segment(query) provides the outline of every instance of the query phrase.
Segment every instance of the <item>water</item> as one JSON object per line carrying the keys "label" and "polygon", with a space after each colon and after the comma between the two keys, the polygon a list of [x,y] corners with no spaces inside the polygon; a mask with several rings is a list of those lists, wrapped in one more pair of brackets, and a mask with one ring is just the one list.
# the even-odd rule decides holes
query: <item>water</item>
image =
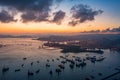
{"label": "water", "polygon": [[[85,78],[88,78],[92,80],[99,80],[115,72],[117,72],[118,71],[114,69],[116,68],[120,68],[120,53],[113,51],[115,52],[108,50],[104,50],[104,54],[88,53],[68,53],[64,54],[60,52],[60,49],[48,50],[50,49],[39,49],[39,45],[40,46],[44,43],[41,41],[33,40],[29,38],[24,39],[14,38],[1,38],[0,40],[0,44],[2,44],[7,45],[1,48],[0,49],[0,80],[85,80]],[[68,59],[73,59],[72,55],[73,56],[77,56],[83,58],[87,57],[86,56],[86,54],[89,54],[91,56],[98,56],[96,57],[102,56],[106,57],[104,61],[100,62],[92,63],[90,61],[86,61],[87,65],[85,67],[81,68],[74,67],[72,70],[69,66],[70,63],[66,63],[65,65],[65,69],[58,75],[55,71],[55,70],[61,62],[59,62],[64,60],[59,57],[62,56],[69,55]],[[116,79],[120,80],[120,74],[114,76],[107,80],[112,80]],[[9,71],[3,73],[2,70],[3,67],[9,67]],[[28,76],[28,70],[34,73],[34,74],[33,76]],[[50,67],[46,67],[46,63],[50,63]],[[40,70],[41,71],[37,74],[35,73],[39,68]],[[51,70],[53,71],[53,75],[50,75],[49,72]],[[15,69],[20,69],[20,71],[16,72],[15,73]],[[95,77],[94,79],[91,79],[91,75]],[[28,58],[26,59],[28,60],[23,60],[24,57]],[[102,75],[101,76],[97,73],[102,73]],[[22,64],[24,64],[24,67],[21,67]],[[56,58],[58,58],[61,60],[56,60]],[[31,67],[31,62],[33,62],[33,64]],[[45,61],[48,59],[50,62]],[[37,63],[38,60],[41,63]],[[54,62],[51,60],[54,59]]]}

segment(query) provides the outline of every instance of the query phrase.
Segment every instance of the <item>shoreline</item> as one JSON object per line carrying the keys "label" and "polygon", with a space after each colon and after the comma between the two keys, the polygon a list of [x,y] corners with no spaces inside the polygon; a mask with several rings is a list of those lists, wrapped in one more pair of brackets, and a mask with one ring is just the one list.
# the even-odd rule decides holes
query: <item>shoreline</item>
{"label": "shoreline", "polygon": [[100,49],[91,49],[85,48],[81,48],[81,46],[75,45],[66,44],[54,43],[53,42],[51,43],[47,42],[49,43],[44,43],[43,45],[45,46],[57,48],[62,49],[61,52],[63,53],[67,53],[71,52],[75,53],[86,52],[96,53],[103,54],[105,52]]}

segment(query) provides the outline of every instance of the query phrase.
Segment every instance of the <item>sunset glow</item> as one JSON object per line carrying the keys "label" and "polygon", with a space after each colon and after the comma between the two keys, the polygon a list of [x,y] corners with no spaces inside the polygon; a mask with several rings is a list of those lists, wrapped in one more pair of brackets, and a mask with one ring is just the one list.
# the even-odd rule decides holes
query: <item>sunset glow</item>
{"label": "sunset glow", "polygon": [[[117,14],[120,13],[120,11],[119,10],[115,10],[117,11],[116,13],[114,8],[118,7],[120,2],[119,1],[109,0],[111,1],[106,1],[106,7],[103,0],[98,0],[100,1],[91,0],[89,3],[89,0],[75,0],[73,1],[67,0],[63,1],[61,1],[55,2],[54,0],[53,3],[47,6],[46,3],[47,5],[47,0],[45,5],[48,9],[52,9],[51,10],[47,12],[42,11],[36,10],[35,9],[39,8],[40,5],[43,6],[43,5],[39,4],[39,2],[33,5],[34,6],[36,6],[36,8],[29,11],[28,12],[32,11],[31,12],[31,14],[28,14],[26,8],[27,10],[27,5],[23,7],[26,9],[20,10],[19,11],[19,7],[21,7],[21,5],[18,5],[18,8],[16,8],[10,11],[8,8],[10,6],[11,8],[15,6],[12,2],[8,4],[4,2],[1,1],[0,6],[0,18],[1,16],[0,25],[0,34],[14,34],[35,33],[75,33],[87,31],[96,30],[100,30],[100,31],[110,28],[110,29],[119,27],[120,16]],[[73,7],[74,7],[76,7],[76,10],[77,10],[77,6],[74,5],[78,5],[79,6],[78,10],[82,10],[82,8],[89,11],[88,13],[88,17],[84,14],[83,16],[85,16],[87,17],[82,17],[82,13],[83,12],[76,11],[79,13],[71,13]],[[70,25],[68,24],[72,21],[76,21],[76,23],[74,25],[73,23]],[[14,18],[10,20],[10,19],[6,20],[10,16]],[[117,3],[111,7],[112,2]],[[38,14],[36,12],[36,14],[34,13],[35,11],[39,13]],[[35,15],[37,17],[32,17]],[[44,19],[42,19],[43,15],[44,17]],[[41,17],[41,21],[39,18],[40,17]],[[28,6],[30,6],[29,4],[28,2]],[[40,9],[44,9],[44,6],[43,8]],[[49,3],[53,2],[51,1],[52,2],[48,2]],[[74,12],[75,10],[75,8],[74,8]],[[8,14],[6,12],[7,10]],[[83,13],[85,13],[84,10]],[[47,15],[46,13],[47,13],[49,14]],[[45,13],[46,15],[46,16],[44,15]],[[43,20],[46,19],[48,20]],[[88,10],[92,10],[90,11]],[[39,16],[37,15],[39,14]],[[83,22],[82,20],[83,18]],[[22,2],[21,3],[22,5]],[[88,7],[85,7],[86,6]],[[14,12],[15,11],[17,12]],[[102,12],[99,12],[100,11]],[[13,15],[10,15],[11,14]],[[27,17],[28,16],[30,17]],[[47,17],[48,16],[50,17]],[[78,17],[75,17],[76,16]],[[40,20],[37,20],[38,19]]]}
{"label": "sunset glow", "polygon": [[0,80],[120,80],[120,0],[0,0]]}

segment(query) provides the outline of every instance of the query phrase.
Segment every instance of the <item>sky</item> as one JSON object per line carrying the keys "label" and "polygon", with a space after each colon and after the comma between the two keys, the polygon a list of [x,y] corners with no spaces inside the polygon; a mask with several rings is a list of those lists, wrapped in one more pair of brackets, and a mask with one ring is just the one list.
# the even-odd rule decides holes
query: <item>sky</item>
{"label": "sky", "polygon": [[109,33],[116,32],[120,32],[120,9],[120,0],[18,0],[0,0],[0,34],[35,34],[58,33],[80,33],[80,32],[84,33],[89,32],[89,33],[104,32],[111,32]]}

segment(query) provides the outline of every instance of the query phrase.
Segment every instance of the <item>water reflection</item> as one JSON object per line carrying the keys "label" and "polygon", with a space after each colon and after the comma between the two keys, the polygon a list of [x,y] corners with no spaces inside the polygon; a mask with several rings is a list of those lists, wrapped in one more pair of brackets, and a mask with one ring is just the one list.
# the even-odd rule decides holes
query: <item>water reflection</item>
{"label": "water reflection", "polygon": [[[111,52],[108,50],[104,50],[104,54],[86,53],[82,53],[76,54],[72,53],[64,54],[60,52],[60,49],[53,49],[53,50],[37,48],[42,45],[42,42],[29,39],[12,39],[8,38],[10,39],[0,39],[0,43],[7,45],[1,48],[0,49],[0,80],[98,80],[102,79],[107,76],[119,70],[115,70],[115,68],[120,68],[120,65],[119,60],[120,54],[116,52]],[[118,79],[119,80],[120,78],[120,74],[117,75],[112,77],[108,80]]]}

